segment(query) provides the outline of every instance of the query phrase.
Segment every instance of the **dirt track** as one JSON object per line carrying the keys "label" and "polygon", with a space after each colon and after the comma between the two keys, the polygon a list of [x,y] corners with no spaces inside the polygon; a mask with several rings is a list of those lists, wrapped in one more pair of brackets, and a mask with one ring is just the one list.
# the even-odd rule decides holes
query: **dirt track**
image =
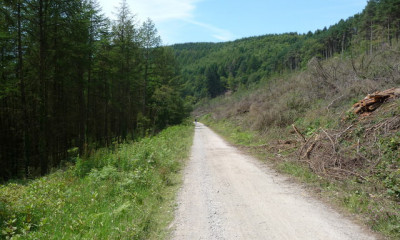
{"label": "dirt track", "polygon": [[184,184],[179,194],[175,220],[173,224],[174,229],[173,239],[305,239],[374,239],[373,235],[345,218],[333,210],[307,195],[306,191],[299,186],[289,182],[286,178],[279,175],[256,160],[241,153],[235,147],[230,146],[211,130],[198,122],[195,131],[194,141],[190,160],[184,174]]}

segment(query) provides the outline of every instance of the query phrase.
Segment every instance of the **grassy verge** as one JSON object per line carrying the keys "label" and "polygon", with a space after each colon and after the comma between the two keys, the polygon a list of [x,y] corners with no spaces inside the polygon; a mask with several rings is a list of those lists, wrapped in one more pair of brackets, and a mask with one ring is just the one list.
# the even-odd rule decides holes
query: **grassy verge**
{"label": "grassy verge", "polygon": [[[304,162],[298,162],[293,153],[298,150],[297,148],[281,149],[277,145],[277,140],[254,131],[249,130],[239,126],[236,122],[225,119],[221,120],[215,120],[210,115],[206,115],[200,120],[212,128],[227,139],[231,143],[244,147],[251,153],[260,159],[269,163],[280,172],[292,176],[300,182],[305,183],[317,194],[343,211],[351,214],[355,214],[357,219],[367,225],[372,229],[391,239],[400,239],[400,211],[398,199],[398,188],[399,170],[395,171],[388,171],[389,165],[392,170],[395,163],[397,165],[399,160],[397,151],[400,141],[397,137],[392,136],[387,139],[380,139],[380,144],[383,154],[381,162],[377,167],[376,173],[370,174],[366,180],[361,181],[355,176],[351,176],[345,179],[336,180],[313,172]],[[284,138],[288,135],[282,132],[280,139]]]}
{"label": "grassy verge", "polygon": [[155,137],[147,138],[132,144],[124,144],[116,146],[112,149],[100,149],[87,159],[78,158],[76,164],[64,171],[60,170],[47,176],[25,183],[11,183],[0,186],[0,217],[1,237],[5,239],[154,239],[164,239],[168,234],[167,225],[173,218],[173,202],[180,178],[179,171],[188,155],[192,142],[193,126],[187,125],[168,128]]}

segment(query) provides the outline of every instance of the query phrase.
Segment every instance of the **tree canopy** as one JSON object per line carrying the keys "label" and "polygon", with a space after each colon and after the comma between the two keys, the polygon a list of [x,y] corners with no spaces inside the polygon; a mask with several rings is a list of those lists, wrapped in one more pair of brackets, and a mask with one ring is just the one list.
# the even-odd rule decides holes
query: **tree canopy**
{"label": "tree canopy", "polygon": [[[179,123],[186,115],[184,102],[181,98],[181,88],[177,81],[179,73],[172,51],[167,47],[162,47],[160,37],[153,22],[149,19],[140,24],[130,11],[126,1],[122,1],[116,15],[117,21],[111,21],[100,14],[99,7],[95,0],[34,0],[30,1],[14,0],[0,1],[0,176],[0,181],[12,178],[37,176],[48,172],[51,168],[58,167],[61,161],[69,158],[74,148],[82,155],[94,148],[141,137],[146,134],[158,131],[170,124]],[[165,100],[166,104],[158,104]]]}

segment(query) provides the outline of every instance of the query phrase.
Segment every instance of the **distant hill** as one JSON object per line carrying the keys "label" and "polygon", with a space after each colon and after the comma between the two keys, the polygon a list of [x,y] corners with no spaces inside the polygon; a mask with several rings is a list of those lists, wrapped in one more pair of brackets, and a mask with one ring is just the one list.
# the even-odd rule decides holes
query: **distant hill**
{"label": "distant hill", "polygon": [[215,97],[229,90],[235,91],[241,87],[247,87],[261,81],[266,81],[272,76],[305,68],[310,60],[314,57],[318,59],[327,59],[337,55],[354,56],[364,53],[372,53],[398,42],[400,34],[400,0],[374,0],[369,2],[362,12],[321,30],[311,31],[306,34],[289,33],[283,34],[272,34],[261,36],[245,38],[230,42],[220,43],[195,43],[177,44],[172,46],[182,71],[182,80],[185,85],[185,94],[194,96],[197,100],[208,97]]}

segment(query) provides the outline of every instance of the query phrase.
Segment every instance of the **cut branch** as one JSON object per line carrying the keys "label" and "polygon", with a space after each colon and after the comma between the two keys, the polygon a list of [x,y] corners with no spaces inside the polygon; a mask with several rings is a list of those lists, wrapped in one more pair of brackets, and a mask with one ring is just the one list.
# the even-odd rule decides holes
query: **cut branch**
{"label": "cut branch", "polygon": [[292,124],[292,126],[294,130],[300,137],[303,141],[303,142],[307,142],[307,141],[303,134],[301,134],[299,130],[298,130],[294,124]]}

